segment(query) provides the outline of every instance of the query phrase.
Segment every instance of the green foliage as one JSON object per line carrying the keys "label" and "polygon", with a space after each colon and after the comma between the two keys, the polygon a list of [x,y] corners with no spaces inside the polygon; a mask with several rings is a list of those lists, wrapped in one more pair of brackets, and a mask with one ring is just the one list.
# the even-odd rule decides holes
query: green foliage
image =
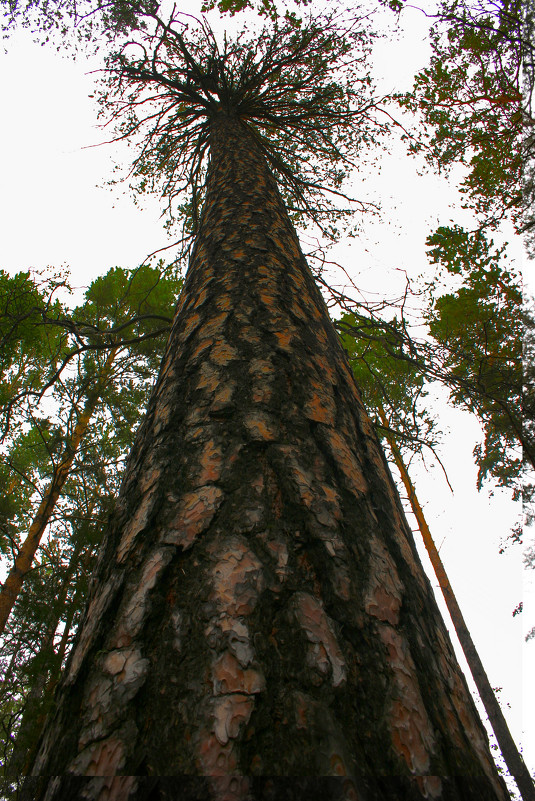
{"label": "green foliage", "polygon": [[4,7],[5,13],[2,18],[1,31],[5,40],[18,27],[29,28],[41,44],[53,43],[60,51],[66,48],[97,49],[134,30],[145,27],[144,16],[147,11],[154,11],[157,5],[153,0],[113,0],[109,3],[98,0],[0,0],[0,7]]}
{"label": "green foliage", "polygon": [[[402,105],[420,114],[427,129],[427,137],[419,135],[413,140],[412,150],[424,152],[431,165],[442,170],[456,164],[464,164],[467,169],[461,188],[465,196],[465,204],[478,214],[483,225],[495,225],[504,217],[511,218],[519,231],[525,229],[534,211],[522,201],[534,193],[532,179],[534,148],[534,120],[531,108],[534,69],[532,27],[519,0],[500,0],[496,3],[488,3],[484,0],[442,0],[430,33],[433,51],[430,65],[417,75],[413,91],[400,98]],[[522,92],[522,73],[526,91]],[[522,170],[525,179],[522,187]]]}
{"label": "green foliage", "polygon": [[[430,260],[437,268],[434,280],[425,287],[426,306],[423,313],[426,335],[417,339],[403,312],[405,300],[400,306],[401,316],[386,320],[366,312],[357,303],[337,324],[365,402],[380,434],[383,423],[378,412],[383,409],[390,429],[403,449],[411,455],[421,450],[423,444],[435,448],[435,424],[425,405],[427,384],[438,380],[448,389],[450,402],[475,414],[483,429],[483,440],[474,451],[478,472],[478,486],[491,477],[498,485],[512,487],[516,497],[525,489],[523,460],[533,465],[535,461],[535,443],[531,411],[533,392],[531,348],[534,327],[530,316],[523,311],[520,277],[507,263],[506,246],[498,248],[480,232],[468,232],[457,226],[441,226],[427,241]],[[522,354],[524,336],[525,371],[523,375]]]}
{"label": "green foliage", "polygon": [[[218,11],[222,14],[229,14],[233,16],[239,12],[247,10],[256,12],[260,16],[268,17],[274,20],[283,17],[290,20],[297,20],[296,13],[284,9],[284,14],[278,6],[282,5],[274,0],[259,0],[255,3],[251,0],[206,0],[203,4],[202,9],[202,13],[212,10],[217,7]],[[310,5],[311,0],[294,0],[295,5],[304,7]],[[283,1],[282,6],[286,5]]]}
{"label": "green foliage", "polygon": [[523,444],[527,456],[533,458],[533,448],[530,438],[525,438],[522,429],[522,345],[524,325],[520,279],[513,269],[505,266],[505,247],[497,248],[480,233],[474,234],[455,226],[439,228],[428,240],[431,262],[442,266],[447,274],[460,278],[462,282],[452,291],[445,291],[438,277],[434,282],[431,307],[426,315],[430,333],[438,344],[444,368],[451,377],[450,396],[452,403],[468,408],[478,416],[484,429],[484,442],[476,448],[475,455],[479,468],[479,486],[487,476],[494,476],[499,485],[514,486],[520,475],[522,462],[519,444]]}
{"label": "green foliage", "polygon": [[[0,323],[7,342],[17,344],[10,351],[7,374],[21,374],[17,406],[11,409],[11,425],[4,433],[0,469],[0,550],[9,567],[60,461],[68,449],[69,439],[88,400],[92,398],[92,416],[50,521],[49,530],[12,613],[0,650],[0,664],[6,677],[0,699],[0,726],[6,738],[4,769],[11,759],[23,759],[39,732],[40,718],[48,703],[79,618],[102,529],[119,489],[123,463],[130,449],[159,365],[176,301],[181,288],[181,277],[159,267],[144,266],[132,271],[115,267],[89,285],[83,303],[75,310],[41,301],[39,276],[4,280],[4,286],[21,288],[25,291],[5,293]],[[49,356],[49,339],[61,341],[61,362]],[[29,354],[34,357],[31,388],[25,384]],[[19,751],[12,751],[16,733],[22,725]]]}
{"label": "green foliage", "polygon": [[434,450],[437,443],[436,423],[425,408],[425,375],[408,348],[403,324],[395,317],[386,324],[380,326],[370,317],[354,312],[344,314],[337,323],[343,345],[348,355],[352,370],[368,411],[380,436],[384,436],[384,424],[379,413],[381,409],[388,422],[389,433],[393,434],[401,450],[406,452],[410,458],[416,454],[422,454],[425,447]]}
{"label": "green foliage", "polygon": [[64,342],[61,330],[44,324],[44,318],[50,315],[61,317],[62,309],[60,302],[55,296],[57,291],[65,285],[54,277],[37,279],[28,272],[22,272],[12,277],[0,269],[0,408],[17,397],[23,383],[27,389],[43,381],[43,365],[47,364],[52,372],[61,354]]}

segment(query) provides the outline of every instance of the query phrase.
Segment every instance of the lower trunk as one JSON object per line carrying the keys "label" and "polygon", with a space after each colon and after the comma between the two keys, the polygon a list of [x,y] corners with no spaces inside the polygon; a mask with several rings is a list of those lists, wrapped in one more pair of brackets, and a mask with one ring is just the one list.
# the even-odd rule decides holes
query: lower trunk
{"label": "lower trunk", "polygon": [[388,469],[325,306],[308,268],[273,180],[250,131],[239,121],[222,117],[213,123],[208,189],[199,234],[156,388],[129,461],[119,504],[100,555],[91,596],[58,693],[56,712],[42,738],[32,774],[59,778],[28,783],[27,797],[57,799],[291,799],[423,799],[503,801],[507,796],[493,763],[485,736],[421,566]]}

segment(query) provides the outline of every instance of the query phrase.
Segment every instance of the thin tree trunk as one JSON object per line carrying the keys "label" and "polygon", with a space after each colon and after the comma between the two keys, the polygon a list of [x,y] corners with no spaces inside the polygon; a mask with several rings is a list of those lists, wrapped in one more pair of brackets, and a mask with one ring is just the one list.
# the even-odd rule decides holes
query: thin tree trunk
{"label": "thin tree trunk", "polygon": [[162,799],[237,801],[257,799],[404,801],[426,798],[447,801],[503,801],[508,797],[490,755],[488,743],[420,563],[391,477],[320,293],[310,273],[274,181],[252,134],[239,120],[221,115],[213,120],[207,193],[199,232],[158,381],[127,466],[119,503],[101,550],[86,611],[33,766],[32,775],[55,778],[27,782],[26,798],[47,800]]}
{"label": "thin tree trunk", "polygon": [[41,707],[37,719],[33,718],[33,726],[35,733],[30,743],[26,743],[26,750],[24,758],[24,762],[20,770],[12,770],[13,775],[26,775],[29,771],[34,760],[40,734],[46,721],[47,708],[48,704],[51,700],[62,671],[62,666],[75,612],[78,607],[79,597],[79,587],[69,608],[65,622],[65,626],[58,647],[50,675],[42,693],[42,700]]}
{"label": "thin tree trunk", "polygon": [[42,537],[51,517],[64,485],[69,476],[71,465],[89,425],[91,418],[100,399],[100,394],[110,376],[117,348],[113,348],[109,353],[98,382],[98,387],[90,394],[78,419],[73,432],[66,445],[61,459],[54,471],[53,477],[44,493],[27,535],[19,550],[12,567],[0,592],[0,635],[4,631],[8,618],[21,590],[24,580],[31,567]]}
{"label": "thin tree trunk", "polygon": [[501,709],[487,676],[462,614],[438,551],[436,547],[412,482],[395,439],[389,431],[388,421],[384,409],[379,404],[378,411],[391,452],[407,494],[427,551],[440,587],[453,624],[480,696],[488,716],[504,759],[510,773],[514,778],[524,801],[535,801],[535,786],[521,755],[512,737]]}
{"label": "thin tree trunk", "polygon": [[[76,569],[84,543],[79,541],[74,548],[58,595],[56,608],[58,612],[47,628],[37,657],[41,663],[41,669],[27,695],[21,722],[16,738],[8,771],[10,775],[15,776],[28,771],[28,754],[34,750],[40,734],[44,720],[43,707],[44,700],[50,696],[49,685],[53,689],[60,671],[64,652],[61,648],[64,637],[62,636],[57,654],[54,650],[54,638],[62,616],[64,612],[64,606],[72,577]],[[72,620],[72,615],[68,613],[65,625],[68,634]]]}

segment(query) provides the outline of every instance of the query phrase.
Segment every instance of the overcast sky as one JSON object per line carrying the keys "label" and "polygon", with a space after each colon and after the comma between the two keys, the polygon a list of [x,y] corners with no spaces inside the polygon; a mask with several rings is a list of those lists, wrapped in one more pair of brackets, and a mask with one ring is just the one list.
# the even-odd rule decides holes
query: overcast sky
{"label": "overcast sky", "polygon": [[[4,120],[0,130],[1,175],[0,214],[0,267],[12,273],[49,266],[70,270],[73,284],[82,287],[114,265],[136,267],[149,253],[169,243],[156,201],[136,208],[124,186],[112,191],[103,185],[111,176],[114,158],[127,155],[114,147],[92,147],[110,136],[97,127],[92,70],[99,66],[98,60],[73,61],[59,56],[52,48],[33,45],[28,34],[18,33],[7,44],[8,51],[1,59],[0,111]],[[450,492],[439,467],[431,462],[414,470],[413,477],[429,523],[452,584],[492,685],[503,688],[499,694],[514,737],[523,744],[529,768],[535,770],[535,694],[533,678],[535,674],[535,640],[524,644],[523,635],[535,624],[534,577],[522,570],[521,550],[513,548],[499,556],[499,545],[516,521],[518,509],[504,490],[476,492],[476,471],[471,453],[481,433],[476,421],[467,414],[447,407],[437,388],[435,405],[445,437],[440,453],[454,491]],[[415,164],[396,143],[382,159],[381,170],[365,174],[366,186],[383,200],[383,218],[366,224],[363,236],[335,252],[359,287],[378,294],[396,295],[408,275],[414,278],[429,267],[425,257],[424,238],[438,223],[463,222],[463,212],[450,206],[457,200],[451,180],[430,174],[418,177]],[[428,53],[425,18],[416,11],[407,13],[407,35],[398,42],[386,42],[377,47],[375,64],[381,91],[409,88],[411,74],[425,63]],[[513,618],[512,612],[524,595],[524,613]],[[330,277],[335,283],[343,283],[343,276],[334,270]],[[423,554],[432,586],[438,585]]]}

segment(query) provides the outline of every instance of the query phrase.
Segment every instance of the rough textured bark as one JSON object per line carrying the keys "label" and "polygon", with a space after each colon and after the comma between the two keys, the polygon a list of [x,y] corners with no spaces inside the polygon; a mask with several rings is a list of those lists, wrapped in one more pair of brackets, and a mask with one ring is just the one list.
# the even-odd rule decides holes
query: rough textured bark
{"label": "rough textured bark", "polygon": [[533,781],[509,730],[508,726],[464,619],[420,504],[415,489],[394,438],[389,432],[388,421],[383,408],[379,407],[378,412],[396,465],[407,493],[408,497],[449,613],[463,651],[509,772],[514,778],[520,791],[523,801],[535,801],[535,787]]}
{"label": "rough textured bark", "polygon": [[61,685],[56,712],[42,738],[32,775],[56,778],[28,781],[26,797],[53,799],[228,799],[455,799],[502,800],[507,797],[419,560],[388,469],[320,294],[309,271],[273,179],[249,129],[238,120],[220,115],[213,120],[207,194],[199,234],[156,387],[128,464],[118,509],[103,544],[86,612]]}
{"label": "rough textured bark", "polygon": [[49,522],[64,485],[68,478],[73,461],[82,440],[85,435],[94,411],[100,399],[100,392],[109,379],[117,349],[113,348],[109,353],[98,382],[98,386],[90,394],[78,419],[75,427],[66,445],[61,459],[54,471],[53,477],[45,491],[27,535],[18,552],[13,565],[0,591],[0,635],[4,631],[7,621],[22,588],[25,578],[31,567],[42,537]]}

